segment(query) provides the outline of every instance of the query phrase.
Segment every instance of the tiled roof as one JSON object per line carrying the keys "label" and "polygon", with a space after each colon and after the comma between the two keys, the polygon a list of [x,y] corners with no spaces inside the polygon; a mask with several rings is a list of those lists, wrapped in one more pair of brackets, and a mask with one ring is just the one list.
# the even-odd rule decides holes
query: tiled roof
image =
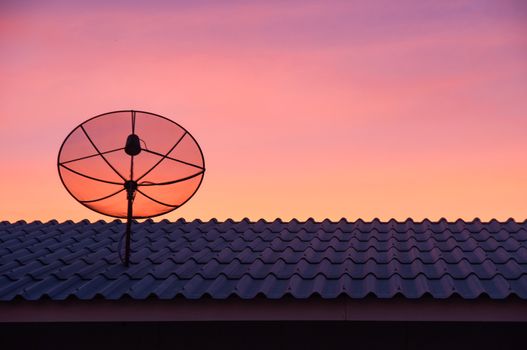
{"label": "tiled roof", "polygon": [[125,226],[117,220],[112,222],[31,222],[0,222],[0,300],[8,301],[18,297],[29,300],[45,298],[60,300],[70,297],[89,299],[100,297],[111,300],[127,297],[140,300],[152,297],[165,300],[180,296],[191,299],[209,297],[220,299],[236,296],[247,299],[260,295],[270,298],[281,298],[288,295],[301,299],[316,295],[329,299],[344,295],[354,298],[363,298],[370,295],[385,299],[400,295],[409,298],[419,298],[426,295],[441,299],[457,295],[468,300],[484,295],[494,299],[502,299],[512,295],[527,299],[527,222],[520,223],[510,220],[503,222],[428,221],[350,222],[343,220],[337,222],[293,221],[208,221],[147,222],[133,224],[132,265],[128,268],[121,264],[117,251]]}

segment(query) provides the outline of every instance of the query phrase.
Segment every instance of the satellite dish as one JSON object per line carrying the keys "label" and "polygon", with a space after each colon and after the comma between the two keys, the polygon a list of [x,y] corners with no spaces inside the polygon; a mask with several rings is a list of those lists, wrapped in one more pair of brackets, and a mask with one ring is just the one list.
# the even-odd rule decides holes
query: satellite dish
{"label": "satellite dish", "polygon": [[148,112],[130,110],[105,113],[87,120],[75,128],[65,139],[60,149],[58,157],[58,170],[62,183],[70,194],[81,204],[96,212],[113,217],[127,219],[126,232],[125,265],[129,266],[131,226],[132,219],[150,218],[168,213],[180,207],[195,194],[202,182],[205,170],[203,154],[198,144],[192,135],[180,125],[167,118]]}

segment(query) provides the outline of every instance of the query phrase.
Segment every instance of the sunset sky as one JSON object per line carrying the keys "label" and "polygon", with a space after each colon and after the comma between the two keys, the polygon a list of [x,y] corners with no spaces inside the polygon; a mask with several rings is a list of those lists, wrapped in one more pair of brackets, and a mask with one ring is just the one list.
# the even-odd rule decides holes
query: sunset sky
{"label": "sunset sky", "polygon": [[158,219],[261,218],[369,219],[458,219],[527,219],[527,2],[519,0],[471,1],[109,1],[32,1],[0,0],[0,220],[109,219],[78,204],[61,185],[56,164],[60,145],[69,132],[89,117],[114,110],[137,109],[164,115],[188,129],[202,147],[207,168],[201,189],[185,206]]}

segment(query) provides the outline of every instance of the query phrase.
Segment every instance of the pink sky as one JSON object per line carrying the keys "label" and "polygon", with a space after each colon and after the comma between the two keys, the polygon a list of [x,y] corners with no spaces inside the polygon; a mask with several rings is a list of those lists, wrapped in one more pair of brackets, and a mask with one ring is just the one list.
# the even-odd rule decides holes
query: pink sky
{"label": "pink sky", "polygon": [[82,5],[66,1],[13,1],[0,1],[0,155],[2,162],[0,220],[109,219],[80,206],[63,188],[56,170],[56,157],[62,141],[73,128],[91,116],[119,109],[145,110],[171,118],[190,131],[204,150],[207,169],[200,191],[185,206],[161,218],[225,218],[339,219],[440,218],[523,219],[527,218],[527,7],[523,1],[229,1],[134,1],[128,2],[88,1]]}

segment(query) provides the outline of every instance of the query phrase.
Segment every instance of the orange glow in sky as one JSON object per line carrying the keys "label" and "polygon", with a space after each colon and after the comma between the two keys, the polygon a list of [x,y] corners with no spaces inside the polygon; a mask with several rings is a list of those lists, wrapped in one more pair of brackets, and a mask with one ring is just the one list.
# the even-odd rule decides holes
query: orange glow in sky
{"label": "orange glow in sky", "polygon": [[80,205],[64,189],[57,174],[56,157],[63,140],[76,126],[92,116],[115,110],[134,109],[161,114],[181,124],[196,138],[203,150],[207,170],[200,190],[185,206],[158,219],[260,218],[373,219],[440,218],[523,219],[527,218],[527,4],[522,0],[440,1],[226,1],[85,1],[14,1],[0,1],[0,220],[109,219]]}

